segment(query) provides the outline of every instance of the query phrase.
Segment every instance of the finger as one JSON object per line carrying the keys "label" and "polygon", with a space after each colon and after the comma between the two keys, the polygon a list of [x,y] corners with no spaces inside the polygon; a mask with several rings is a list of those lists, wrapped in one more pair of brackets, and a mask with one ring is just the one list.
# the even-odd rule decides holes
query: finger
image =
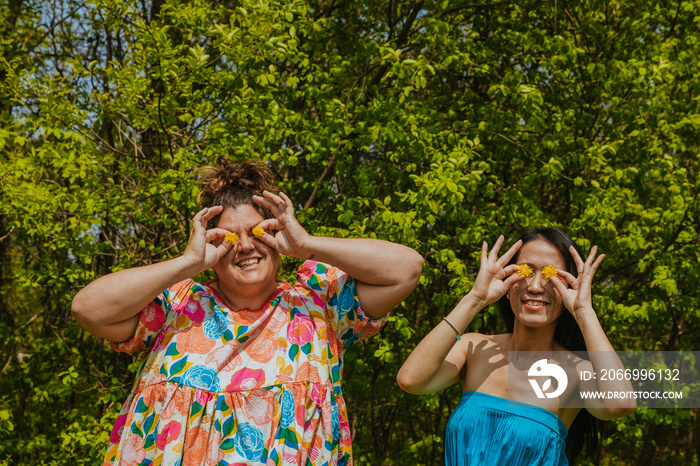
{"label": "finger", "polygon": [[576,249],[572,246],[569,246],[569,251],[573,258],[575,262],[577,269],[577,271],[579,274],[583,272],[584,266],[583,260],[581,258]]}
{"label": "finger", "polygon": [[523,278],[516,274],[511,274],[508,278],[503,281],[504,286],[506,290],[509,290],[515,283]]}
{"label": "finger", "polygon": [[228,231],[224,229],[220,228],[213,228],[206,231],[206,241],[209,242],[213,241],[219,238],[224,238]]}
{"label": "finger", "polygon": [[518,240],[515,244],[512,245],[509,249],[497,262],[499,265],[503,266],[503,265],[508,263],[519,249],[522,245],[522,240]]}
{"label": "finger", "polygon": [[[517,272],[518,265],[514,264],[510,264],[502,269],[503,271],[503,277],[514,274]],[[516,275],[520,278],[524,278],[518,275]]]}
{"label": "finger", "polygon": [[504,241],[504,236],[500,235],[493,247],[488,257],[489,261],[495,262],[496,260],[501,247]]}
{"label": "finger", "polygon": [[584,265],[586,269],[587,268],[590,267],[591,264],[594,260],[598,249],[597,245],[594,245],[591,249]]}
{"label": "finger", "polygon": [[590,267],[589,272],[591,276],[595,274],[597,270],[597,269],[602,262],[605,257],[605,254],[601,254]]}
{"label": "finger", "polygon": [[483,267],[487,263],[488,253],[488,246],[487,242],[484,241],[482,244],[481,261],[481,266]]}
{"label": "finger", "polygon": [[[287,204],[284,198],[288,199],[284,193],[279,193],[279,195],[273,193],[268,191],[263,191],[263,196],[267,199],[271,201],[280,212],[280,213],[285,211],[287,207]],[[280,196],[285,196],[283,197]]]}
{"label": "finger", "polygon": [[259,223],[258,225],[262,227],[267,233],[273,230],[280,230],[284,229],[284,226],[280,220],[276,218],[272,218],[270,219],[266,219]]}
{"label": "finger", "polygon": [[209,211],[209,208],[203,208],[193,217],[192,221],[192,225],[193,229],[199,227],[203,227],[201,226],[206,225],[206,221],[203,220],[204,215]]}
{"label": "finger", "polygon": [[253,197],[254,202],[267,208],[275,214],[276,214],[275,207],[276,205],[274,201],[265,197],[260,196],[256,195],[253,195],[252,199]]}
{"label": "finger", "polygon": [[559,293],[562,294],[566,293],[569,288],[564,280],[564,279],[559,276],[555,277],[552,277],[550,280],[552,284]]}
{"label": "finger", "polygon": [[558,277],[561,279],[570,286],[573,285],[577,278],[568,272],[563,270],[557,269],[558,273]]}

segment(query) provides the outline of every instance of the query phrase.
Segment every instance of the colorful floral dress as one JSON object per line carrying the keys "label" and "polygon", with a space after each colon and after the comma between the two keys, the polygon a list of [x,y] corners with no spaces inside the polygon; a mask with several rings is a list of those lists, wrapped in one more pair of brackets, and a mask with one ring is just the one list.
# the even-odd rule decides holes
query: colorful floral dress
{"label": "colorful floral dress", "polygon": [[267,303],[259,310],[230,310],[212,287],[187,280],[172,286],[141,311],[140,320],[134,339],[113,345],[119,351],[134,352],[150,349],[150,353],[114,426],[104,465],[172,465],[176,466],[211,465],[351,465],[351,438],[341,386],[344,351],[353,343],[379,332],[387,317],[376,321],[364,315],[359,305],[354,280],[338,269],[322,263],[306,261],[298,271],[298,282],[291,286],[283,281]]}

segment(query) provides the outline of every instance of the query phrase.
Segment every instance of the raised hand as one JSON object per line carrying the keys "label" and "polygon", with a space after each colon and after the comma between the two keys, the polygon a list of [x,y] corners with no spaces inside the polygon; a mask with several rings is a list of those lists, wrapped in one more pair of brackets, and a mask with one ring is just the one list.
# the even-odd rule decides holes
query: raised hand
{"label": "raised hand", "polygon": [[191,232],[189,241],[183,256],[189,259],[194,266],[198,270],[193,276],[214,266],[222,256],[226,254],[231,248],[231,244],[222,240],[228,231],[220,228],[207,229],[207,225],[210,220],[223,211],[223,206],[216,206],[202,209],[198,212],[193,219]]}
{"label": "raised hand", "polygon": [[591,290],[592,280],[595,273],[605,256],[606,255],[602,254],[596,257],[598,246],[593,246],[585,262],[582,259],[574,247],[572,245],[569,250],[576,264],[578,275],[577,277],[563,270],[558,269],[559,275],[552,278],[552,282],[562,297],[564,306],[573,314],[589,309],[592,310],[592,294]]}
{"label": "raised hand", "polygon": [[[267,191],[263,191],[263,196],[253,196],[253,201],[267,208],[274,214],[274,218],[265,220],[259,224],[266,230],[263,236],[259,238],[265,244],[275,249],[280,253],[286,255],[305,259],[308,258],[305,252],[306,244],[310,236],[306,231],[299,223],[296,218],[292,201],[283,192],[277,195]],[[278,232],[274,235],[270,234],[271,229]]]}
{"label": "raised hand", "polygon": [[488,244],[483,241],[482,248],[480,269],[473,286],[469,293],[478,302],[483,306],[493,303],[502,297],[512,285],[520,277],[514,274],[518,266],[513,264],[505,266],[511,259],[522,245],[522,241],[518,240],[504,255],[498,258],[498,254],[504,241],[504,236],[500,235],[489,254],[488,249]]}

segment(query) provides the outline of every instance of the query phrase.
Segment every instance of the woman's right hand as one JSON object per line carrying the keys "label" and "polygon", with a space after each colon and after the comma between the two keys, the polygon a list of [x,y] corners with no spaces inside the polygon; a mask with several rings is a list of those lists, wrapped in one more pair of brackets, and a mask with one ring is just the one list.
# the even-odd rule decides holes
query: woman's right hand
{"label": "woman's right hand", "polygon": [[222,205],[201,209],[192,220],[192,228],[189,241],[183,256],[190,260],[193,268],[197,271],[191,275],[194,276],[212,267],[231,249],[232,245],[224,240],[227,230],[220,228],[207,229],[207,225],[210,220],[223,211]]}
{"label": "woman's right hand", "polygon": [[498,258],[498,254],[504,241],[504,236],[500,235],[489,254],[488,249],[488,244],[483,241],[482,248],[480,269],[473,286],[469,293],[475,301],[484,307],[500,299],[520,277],[516,274],[517,266],[514,264],[506,265],[519,249],[522,245],[522,241],[518,240],[504,255]]}

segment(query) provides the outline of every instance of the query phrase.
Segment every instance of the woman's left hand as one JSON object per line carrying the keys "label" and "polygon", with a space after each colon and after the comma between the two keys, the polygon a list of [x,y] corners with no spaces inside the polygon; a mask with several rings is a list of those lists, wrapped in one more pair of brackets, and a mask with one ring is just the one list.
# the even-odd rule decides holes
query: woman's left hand
{"label": "woman's left hand", "polygon": [[593,309],[591,287],[593,277],[598,267],[604,258],[604,254],[599,255],[596,259],[597,250],[597,246],[593,246],[585,262],[582,259],[574,247],[572,245],[569,250],[576,264],[578,275],[577,277],[563,270],[558,269],[558,276],[552,278],[552,282],[556,289],[561,294],[564,306],[575,316],[580,312]]}
{"label": "woman's left hand", "polygon": [[[306,259],[305,250],[306,244],[310,236],[306,230],[300,225],[296,218],[292,201],[283,193],[275,194],[264,190],[263,196],[253,196],[254,202],[267,208],[273,213],[274,218],[261,221],[260,226],[266,231],[260,239],[263,243],[275,249],[281,254]],[[276,234],[271,234],[271,230],[277,230]]]}

